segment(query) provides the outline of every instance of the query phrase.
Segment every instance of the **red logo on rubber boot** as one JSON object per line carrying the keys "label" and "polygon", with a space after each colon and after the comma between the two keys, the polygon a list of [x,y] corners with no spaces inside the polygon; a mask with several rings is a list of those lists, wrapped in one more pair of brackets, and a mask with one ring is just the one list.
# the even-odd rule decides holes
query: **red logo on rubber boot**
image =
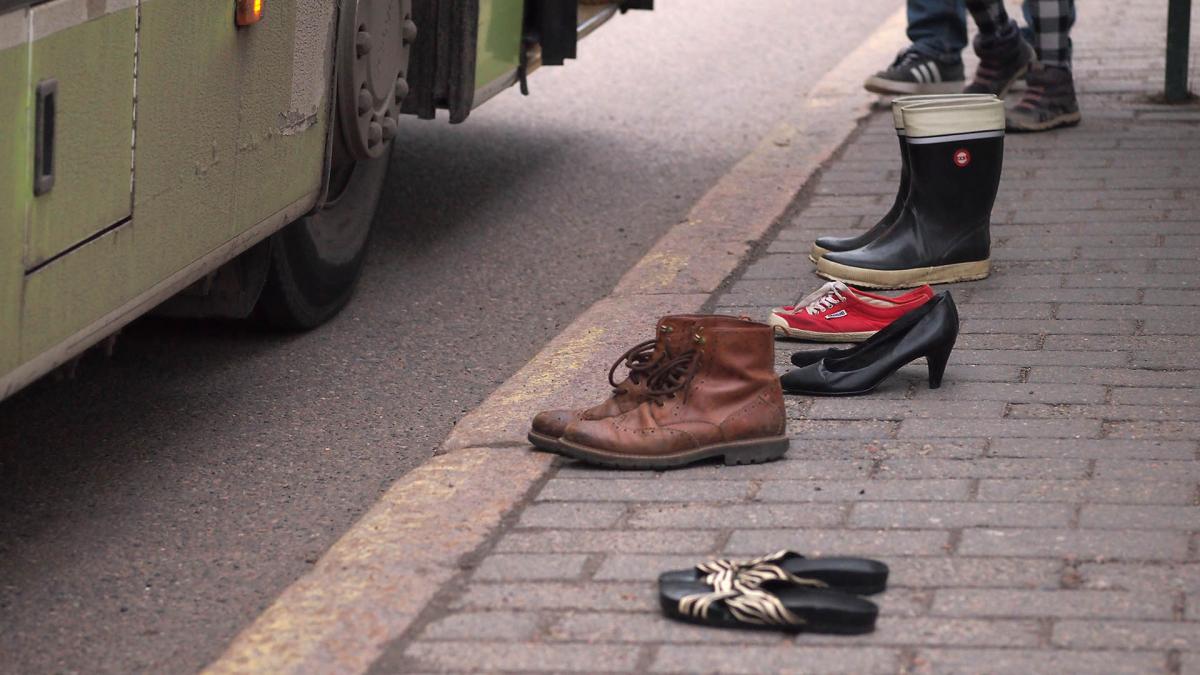
{"label": "red logo on rubber boot", "polygon": [[971,160],[971,153],[965,148],[960,148],[955,151],[953,155],[953,160],[956,166],[963,168],[970,164]]}

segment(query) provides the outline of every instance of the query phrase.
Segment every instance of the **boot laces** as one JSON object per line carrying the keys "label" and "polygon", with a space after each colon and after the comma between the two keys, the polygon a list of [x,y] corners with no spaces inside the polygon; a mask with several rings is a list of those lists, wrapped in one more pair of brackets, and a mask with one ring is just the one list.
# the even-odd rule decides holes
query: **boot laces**
{"label": "boot laces", "polygon": [[694,376],[698,368],[700,352],[693,349],[668,360],[662,364],[659,370],[653,374],[648,382],[647,393],[648,397],[660,406],[665,405],[665,399],[672,398],[680,391],[684,389]]}
{"label": "boot laces", "polygon": [[649,380],[662,360],[664,352],[656,357],[653,353],[658,340],[652,339],[638,344],[628,350],[614,362],[610,369],[608,376],[609,383],[618,393],[622,392],[615,379],[616,370],[623,365],[629,370],[629,378],[634,384],[638,384],[643,377]]}
{"label": "boot laces", "polygon": [[849,291],[848,286],[841,282],[828,282],[813,292],[794,303],[793,313],[798,313],[802,309],[810,315],[815,315],[827,310],[845,300],[845,296]]}

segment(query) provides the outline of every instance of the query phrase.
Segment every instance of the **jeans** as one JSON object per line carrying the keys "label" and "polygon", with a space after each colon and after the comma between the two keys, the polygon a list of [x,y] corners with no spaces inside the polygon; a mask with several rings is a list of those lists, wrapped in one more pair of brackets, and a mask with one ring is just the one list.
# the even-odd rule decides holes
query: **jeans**
{"label": "jeans", "polygon": [[907,35],[915,50],[922,54],[947,63],[956,63],[961,61],[961,51],[967,44],[967,20],[964,0],[907,0]]}
{"label": "jeans", "polygon": [[[967,20],[964,0],[907,0],[908,37],[916,51],[947,63],[958,63],[961,59],[961,50],[967,46]],[[1022,30],[1026,40],[1044,53],[1043,58],[1049,62],[1070,61],[1069,31],[1075,20],[1075,3],[1071,1],[1046,2],[1046,0],[1026,0],[1022,7],[1026,26]],[[1040,42],[1031,28],[1040,24],[1046,34]],[[1042,1],[1040,17],[1035,17],[1032,5]]]}

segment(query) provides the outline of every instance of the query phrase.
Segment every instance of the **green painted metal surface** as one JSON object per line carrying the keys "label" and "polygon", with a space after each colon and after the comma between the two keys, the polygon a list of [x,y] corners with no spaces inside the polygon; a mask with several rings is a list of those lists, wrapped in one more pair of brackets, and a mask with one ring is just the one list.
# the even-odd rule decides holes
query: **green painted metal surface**
{"label": "green painted metal surface", "polygon": [[31,150],[27,140],[30,120],[29,100],[32,89],[28,77],[28,44],[23,44],[0,52],[0,375],[17,366],[19,325],[23,271],[22,253],[28,201],[32,195]]}
{"label": "green painted metal surface", "polygon": [[[296,37],[298,10],[331,18],[318,0],[271,4],[265,21],[248,28],[236,29],[227,3],[186,0],[151,0],[142,4],[139,45],[137,124],[132,221],[30,275],[26,282],[20,348],[22,362],[57,344],[294,201],[319,188],[325,147],[329,21],[306,27],[307,37]],[[316,40],[305,53],[295,51],[306,39]]]}
{"label": "green painted metal surface", "polygon": [[54,160],[56,177],[53,190],[33,199],[26,252],[26,268],[33,267],[130,215],[130,204],[136,11],[132,8],[99,17],[51,34],[32,43],[32,85],[49,78],[58,80]]}
{"label": "green painted metal surface", "polygon": [[480,23],[478,36],[476,78],[475,87],[479,89],[494,81],[511,73],[518,65],[521,46],[524,9],[524,0],[480,0]]}

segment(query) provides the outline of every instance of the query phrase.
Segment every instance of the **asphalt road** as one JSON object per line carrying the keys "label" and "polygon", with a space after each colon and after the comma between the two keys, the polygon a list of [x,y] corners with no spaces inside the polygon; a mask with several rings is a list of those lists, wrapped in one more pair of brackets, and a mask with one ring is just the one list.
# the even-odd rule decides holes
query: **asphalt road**
{"label": "asphalt road", "polygon": [[186,672],[198,669],[326,549],[390,483],[429,456],[463,413],[476,405],[588,305],[605,295],[623,273],[828,70],[899,6],[895,0],[757,0],[748,4],[717,0],[662,0],[659,11],[622,16],[580,45],[580,61],[534,74],[530,99],[509,91],[477,110],[464,126],[414,121],[404,127],[376,224],[372,254],[358,295],[341,317],[308,335],[264,335],[231,323],[142,320],[125,331],[112,358],[90,354],[71,379],[49,377],[0,406],[0,669],[9,672]]}

